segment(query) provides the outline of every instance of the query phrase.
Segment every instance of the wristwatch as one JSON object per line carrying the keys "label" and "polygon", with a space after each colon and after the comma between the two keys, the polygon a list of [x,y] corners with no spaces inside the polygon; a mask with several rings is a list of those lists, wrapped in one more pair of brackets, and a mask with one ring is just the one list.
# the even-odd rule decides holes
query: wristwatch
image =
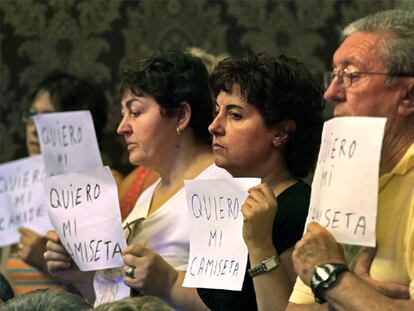
{"label": "wristwatch", "polygon": [[276,255],[272,255],[274,256],[268,257],[255,267],[248,270],[249,275],[253,278],[254,277],[261,274],[269,271],[278,267],[280,263],[280,258]]}
{"label": "wristwatch", "polygon": [[315,302],[321,304],[327,302],[321,295],[322,290],[327,289],[335,283],[338,278],[340,274],[349,270],[347,266],[343,264],[333,263],[327,263],[315,267],[311,280],[311,288],[315,298]]}

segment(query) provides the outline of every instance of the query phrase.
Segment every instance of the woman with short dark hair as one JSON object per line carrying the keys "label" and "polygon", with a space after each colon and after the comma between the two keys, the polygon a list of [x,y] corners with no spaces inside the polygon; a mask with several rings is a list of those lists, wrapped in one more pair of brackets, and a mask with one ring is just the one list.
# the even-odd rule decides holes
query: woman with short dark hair
{"label": "woman with short dark hair", "polygon": [[157,172],[160,178],[140,195],[133,209],[124,222],[128,247],[123,251],[125,267],[117,270],[102,270],[95,273],[81,272],[74,266],[70,257],[60,242],[56,233],[52,231],[48,235],[49,240],[45,256],[50,271],[70,280],[89,301],[97,305],[121,298],[117,294],[124,281],[134,292],[141,291],[166,299],[167,286],[172,279],[183,279],[189,255],[189,235],[187,206],[184,189],[184,179],[206,179],[230,177],[228,173],[213,164],[213,157],[209,146],[210,138],[207,127],[212,118],[212,104],[208,84],[208,72],[199,58],[180,52],[168,52],[158,54],[129,67],[122,72],[119,91],[122,119],[118,127],[118,133],[124,137],[129,153],[129,159],[132,164],[145,166]]}
{"label": "woman with short dark hair", "polygon": [[243,238],[248,248],[249,262],[241,292],[222,290],[198,289],[198,293],[210,310],[285,310],[296,276],[293,269],[291,255],[293,247],[302,235],[309,205],[310,187],[299,179],[307,176],[314,166],[319,148],[322,125],[321,113],[323,108],[322,90],[316,80],[303,64],[285,56],[273,57],[263,54],[224,58],[216,67],[210,78],[210,84],[216,99],[216,117],[208,128],[213,137],[213,151],[216,165],[226,169],[235,177],[258,177],[262,179],[262,184],[249,190],[249,194],[241,209],[244,217]]}

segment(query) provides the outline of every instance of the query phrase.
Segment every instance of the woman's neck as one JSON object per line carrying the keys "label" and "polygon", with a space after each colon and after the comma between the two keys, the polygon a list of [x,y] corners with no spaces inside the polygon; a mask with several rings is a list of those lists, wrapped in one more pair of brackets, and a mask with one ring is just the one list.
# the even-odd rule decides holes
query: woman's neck
{"label": "woman's neck", "polygon": [[177,147],[169,156],[162,165],[162,166],[158,171],[161,177],[161,187],[167,187],[172,184],[178,182],[182,185],[184,179],[194,178],[207,167],[213,163],[213,156],[210,147],[196,142],[192,135],[188,134],[180,139],[179,145]]}
{"label": "woman's neck", "polygon": [[290,172],[289,172],[286,167],[285,169],[281,169],[272,171],[267,175],[262,178],[262,182],[268,184],[271,189],[272,189],[276,197],[280,194],[285,190],[297,182],[297,179],[291,176]]}
{"label": "woman's neck", "polygon": [[159,171],[161,177],[161,181],[156,187],[154,191],[148,214],[149,215],[153,213],[184,186],[184,179],[193,179],[201,173],[202,171],[213,163],[213,156],[209,147],[199,144],[193,143],[189,144],[182,142],[175,153],[172,161],[168,160],[168,165],[164,165],[162,170]]}

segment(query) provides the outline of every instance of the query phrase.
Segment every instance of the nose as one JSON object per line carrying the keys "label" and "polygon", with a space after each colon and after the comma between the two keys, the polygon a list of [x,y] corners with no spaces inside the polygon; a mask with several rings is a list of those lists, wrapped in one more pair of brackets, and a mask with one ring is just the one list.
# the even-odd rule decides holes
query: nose
{"label": "nose", "polygon": [[128,117],[126,113],[122,118],[117,128],[117,133],[122,136],[126,136],[132,133],[132,129],[128,121]]}
{"label": "nose", "polygon": [[337,81],[337,77],[335,77],[331,82],[324,94],[324,99],[327,101],[333,102],[334,103],[341,102],[345,101],[345,88]]}
{"label": "nose", "polygon": [[208,130],[210,133],[211,134],[214,136],[224,135],[224,129],[221,118],[220,114],[217,114],[210,125],[209,124]]}

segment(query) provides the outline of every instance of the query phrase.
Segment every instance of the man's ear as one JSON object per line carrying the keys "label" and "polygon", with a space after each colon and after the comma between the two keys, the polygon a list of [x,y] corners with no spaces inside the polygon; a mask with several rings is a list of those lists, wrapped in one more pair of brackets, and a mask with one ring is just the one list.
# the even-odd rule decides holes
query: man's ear
{"label": "man's ear", "polygon": [[185,129],[186,129],[190,122],[192,111],[191,112],[191,107],[188,102],[183,102],[180,107],[180,109],[177,118],[177,129],[180,133],[181,132]]}
{"label": "man's ear", "polygon": [[413,77],[411,84],[410,82],[408,90],[405,96],[402,100],[398,108],[398,112],[401,116],[405,117],[409,117],[414,115],[414,79]]}

